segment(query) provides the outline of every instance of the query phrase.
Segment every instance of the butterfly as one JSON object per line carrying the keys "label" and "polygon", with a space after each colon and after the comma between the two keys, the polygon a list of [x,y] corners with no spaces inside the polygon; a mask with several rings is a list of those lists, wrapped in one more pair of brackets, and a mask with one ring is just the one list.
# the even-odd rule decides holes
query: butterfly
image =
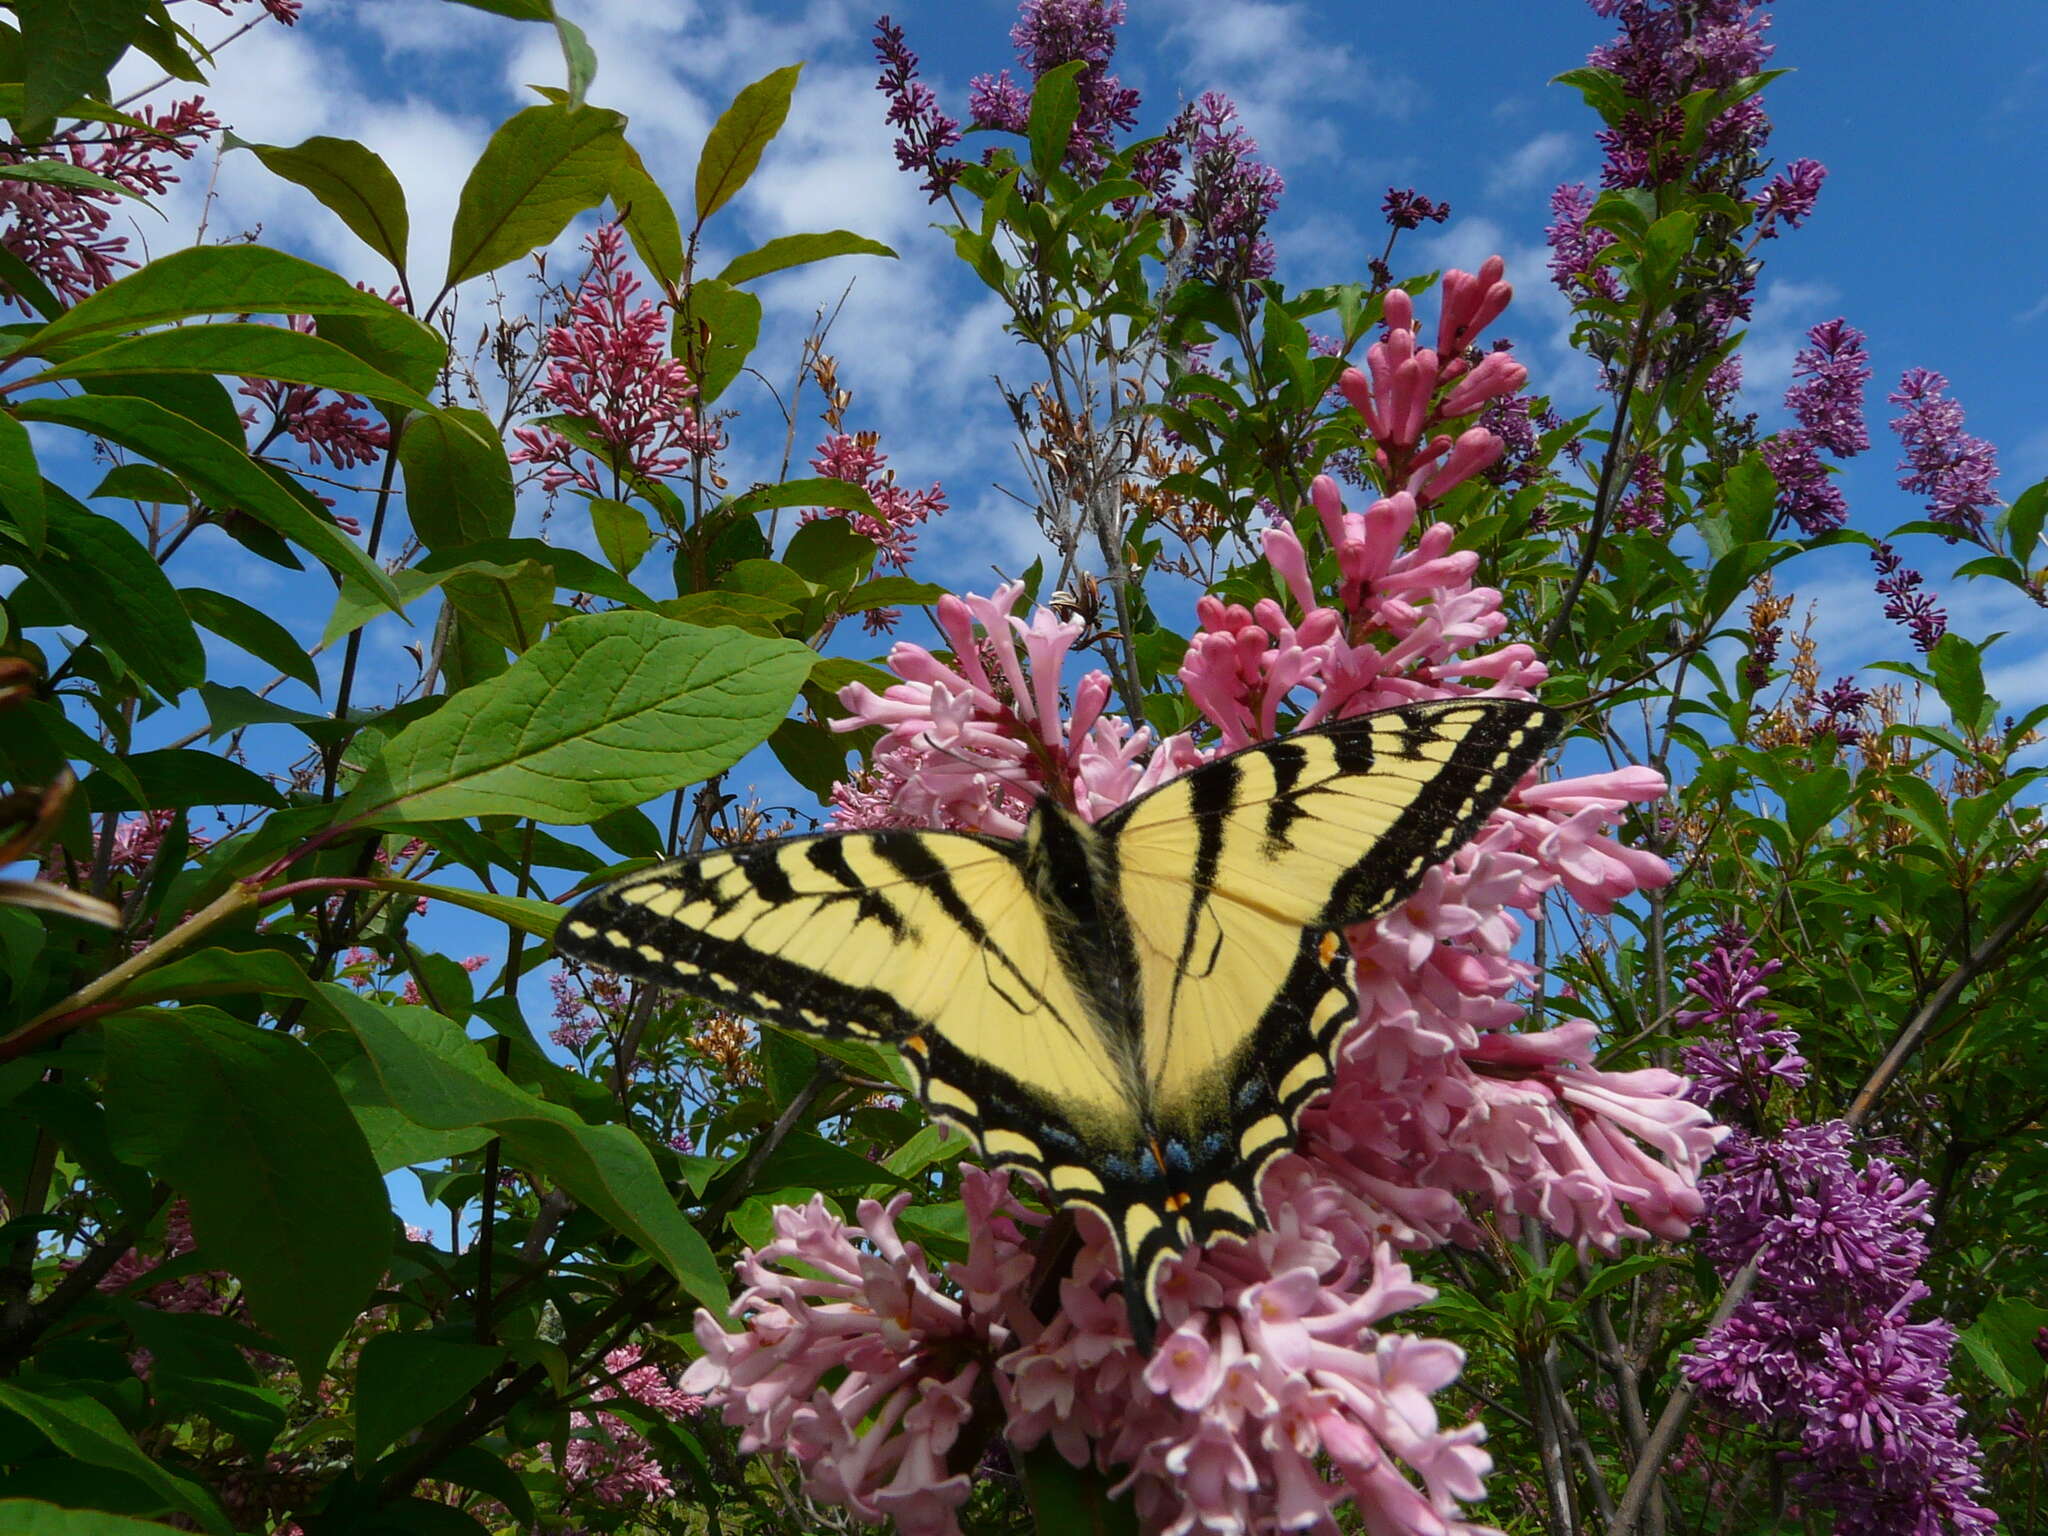
{"label": "butterfly", "polygon": [[932,1116],[964,1130],[990,1165],[1025,1170],[1056,1204],[1095,1212],[1107,1225],[1119,1252],[1133,1338],[1150,1353],[1167,1264],[1191,1244],[1249,1237],[1268,1224],[1259,1179],[1295,1142],[1302,1113],[1333,1079],[1335,1054],[1358,1012],[1340,929],[1388,912],[1483,825],[1556,736],[1560,717],[1530,702],[1470,698],[1417,703],[1320,725],[1219,756],[1091,823],[1045,797],[1033,807],[1020,840],[966,832],[887,830],[812,833],[681,858],[626,877],[585,898],[558,927],[558,951],[793,1032],[894,1045]]}

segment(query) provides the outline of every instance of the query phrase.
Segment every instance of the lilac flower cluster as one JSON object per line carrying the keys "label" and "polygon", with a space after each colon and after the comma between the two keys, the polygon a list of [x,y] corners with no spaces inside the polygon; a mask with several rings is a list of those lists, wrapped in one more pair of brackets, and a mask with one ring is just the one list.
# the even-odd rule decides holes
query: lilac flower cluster
{"label": "lilac flower cluster", "polygon": [[1774,49],[1763,38],[1770,22],[1761,5],[1744,0],[1589,0],[1594,13],[1618,21],[1619,35],[1589,53],[1590,64],[1615,74],[1638,108],[1597,135],[1607,154],[1602,183],[1616,187],[1651,187],[1746,160],[1761,149],[1771,126],[1755,95],[1725,110],[1709,124],[1703,145],[1695,156],[1666,155],[1682,122],[1679,104],[1695,91],[1724,88],[1761,71]]}
{"label": "lilac flower cluster", "polygon": [[1398,231],[1414,230],[1426,221],[1442,224],[1451,214],[1451,205],[1446,201],[1433,201],[1412,189],[1389,188],[1380,208],[1390,227]]}
{"label": "lilac flower cluster", "polygon": [[883,70],[876,87],[890,100],[885,120],[899,130],[893,146],[899,168],[923,173],[921,187],[935,203],[950,189],[966,162],[943,153],[961,140],[958,121],[941,111],[934,91],[918,82],[919,58],[906,44],[903,29],[885,15],[877,20],[873,46]]}
{"label": "lilac flower cluster", "polygon": [[1269,278],[1275,267],[1275,251],[1263,232],[1286,186],[1278,170],[1256,159],[1258,144],[1242,126],[1235,102],[1220,92],[1209,91],[1182,111],[1165,141],[1189,143],[1193,163],[1186,192],[1176,192],[1163,164],[1149,168],[1159,194],[1155,205],[1160,212],[1185,212],[1197,230],[1190,259],[1193,272],[1206,279],[1240,281]]}
{"label": "lilac flower cluster", "polygon": [[[117,269],[138,265],[127,257],[128,237],[107,235],[119,194],[91,187],[17,179],[0,180],[0,219],[6,222],[0,245],[19,258],[65,302],[75,302],[113,281]],[[172,163],[190,159],[198,146],[220,128],[219,120],[196,97],[160,110],[145,106],[138,113],[148,130],[117,124],[79,123],[29,147],[16,138],[0,146],[0,166],[55,160],[95,173],[143,196],[161,195],[175,180]],[[25,310],[30,306],[3,283],[0,298]]]}
{"label": "lilac flower cluster", "polygon": [[1907,455],[1899,462],[1901,489],[1923,497],[1931,519],[1955,528],[1960,536],[1981,538],[1986,509],[1996,502],[1992,487],[1999,473],[1994,445],[1965,431],[1961,404],[1943,395],[1949,384],[1944,375],[1918,367],[1903,373],[1898,388],[1887,396],[1888,402],[1906,409],[1890,423]]}
{"label": "lilac flower cluster", "polygon": [[1826,166],[1809,158],[1796,158],[1750,200],[1755,211],[1756,229],[1760,238],[1777,238],[1780,223],[1798,229],[1812,212],[1827,174]]}
{"label": "lilac flower cluster", "polygon": [[1815,735],[1827,733],[1843,745],[1851,745],[1861,739],[1862,733],[1860,722],[1863,711],[1869,703],[1871,695],[1856,685],[1852,679],[1843,676],[1833,686],[1813,698],[1808,733]]}
{"label": "lilac flower cluster", "polygon": [[1776,435],[1763,445],[1763,457],[1778,483],[1781,511],[1792,518],[1809,538],[1842,526],[1849,516],[1846,503],[1820,456],[1822,450],[1844,460],[1866,450],[1870,444],[1863,409],[1863,389],[1871,374],[1864,335],[1840,317],[1812,327],[1794,362],[1795,383],[1785,393],[1784,403],[1800,423],[1797,428]]}
{"label": "lilac flower cluster", "polygon": [[1879,541],[1871,549],[1870,558],[1878,573],[1876,591],[1887,600],[1883,612],[1885,617],[1903,626],[1909,631],[1916,649],[1924,653],[1931,651],[1946,631],[1946,615],[1932,595],[1921,590],[1925,578],[1918,571],[1906,566],[1889,542]]}
{"label": "lilac flower cluster", "polygon": [[1551,254],[1549,269],[1554,284],[1569,297],[1576,298],[1585,289],[1607,298],[1619,297],[1619,282],[1611,268],[1595,266],[1600,253],[1615,242],[1613,234],[1603,229],[1586,227],[1595,198],[1584,184],[1562,184],[1552,191],[1550,206],[1553,221],[1544,231]]}
{"label": "lilac flower cluster", "polygon": [[[1078,60],[1084,66],[1077,79],[1079,107],[1069,139],[1068,160],[1077,170],[1097,169],[1113,129],[1127,131],[1135,125],[1140,95],[1108,70],[1127,11],[1123,0],[1024,0],[1010,35],[1020,63],[1034,82],[1053,69]],[[1006,69],[995,75],[979,75],[970,82],[970,116],[975,125],[1022,134],[1028,125],[1030,94]]]}
{"label": "lilac flower cluster", "polygon": [[1854,1129],[1840,1120],[1767,1132],[1763,1122],[1772,1088],[1806,1081],[1797,1035],[1762,1006],[1777,962],[1760,962],[1746,934],[1727,928],[1687,981],[1702,1007],[1679,1015],[1682,1023],[1704,1033],[1684,1050],[1695,1099],[1741,1125],[1721,1147],[1721,1170],[1700,1182],[1706,1206],[1700,1246],[1725,1280],[1755,1259],[1760,1283],[1724,1323],[1705,1335],[1682,1369],[1704,1401],[1798,1437],[1801,1447],[1792,1484],[1802,1499],[1832,1510],[1841,1536],[1979,1536],[1996,1528],[1997,1516],[1976,1501],[1981,1484],[1978,1446],[1962,1427],[1962,1409],[1946,1383],[1955,1330],[1945,1321],[1909,1322],[1907,1312],[1930,1293],[1917,1275],[1927,1256],[1928,1186],[1905,1178],[1883,1157],[1853,1158]]}

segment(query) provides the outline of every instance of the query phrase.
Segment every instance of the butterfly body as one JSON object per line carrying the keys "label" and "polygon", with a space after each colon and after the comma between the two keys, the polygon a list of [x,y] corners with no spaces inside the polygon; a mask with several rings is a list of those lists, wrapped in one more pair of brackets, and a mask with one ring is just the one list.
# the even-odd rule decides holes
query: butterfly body
{"label": "butterfly body", "polygon": [[1192,1243],[1252,1236],[1266,1223],[1259,1179],[1294,1143],[1301,1114],[1330,1081],[1343,1035],[1358,1014],[1338,928],[1374,917],[1415,892],[1425,872],[1471,836],[1541,754],[1556,721],[1536,705],[1476,698],[1406,706],[1282,737],[1208,762],[1091,824],[1070,810],[1041,799],[1019,840],[914,829],[812,834],[674,861],[626,878],[586,899],[563,920],[561,950],[795,1032],[894,1043],[932,1114],[966,1131],[990,1164],[1027,1170],[1055,1203],[1096,1211],[1118,1243],[1134,1336],[1149,1350],[1165,1263]]}

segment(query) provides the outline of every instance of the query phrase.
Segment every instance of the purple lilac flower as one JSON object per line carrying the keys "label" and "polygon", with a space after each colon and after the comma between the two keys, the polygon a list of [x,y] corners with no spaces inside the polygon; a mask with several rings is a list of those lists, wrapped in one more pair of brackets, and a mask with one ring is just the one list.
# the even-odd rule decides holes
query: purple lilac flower
{"label": "purple lilac flower", "polygon": [[1618,278],[1609,267],[1594,268],[1598,254],[1614,243],[1614,236],[1606,230],[1587,227],[1586,222],[1594,203],[1593,194],[1582,183],[1557,186],[1550,197],[1550,210],[1554,220],[1544,231],[1552,253],[1549,268],[1554,284],[1574,299],[1587,287],[1608,299],[1619,296]]}
{"label": "purple lilac flower", "polygon": [[1916,648],[1923,653],[1931,651],[1946,631],[1946,615],[1930,594],[1920,591],[1925,577],[1905,564],[1889,543],[1880,541],[1871,550],[1870,557],[1878,572],[1875,590],[1887,599],[1883,616],[1908,628]]}
{"label": "purple lilac flower", "polygon": [[1726,1115],[1732,1108],[1753,1121],[1778,1080],[1796,1088],[1807,1081],[1806,1061],[1796,1053],[1797,1033],[1777,1027],[1779,1016],[1759,1006],[1767,994],[1767,981],[1783,967],[1778,960],[1760,962],[1746,933],[1739,927],[1724,928],[1715,947],[1695,966],[1686,987],[1703,1006],[1678,1014],[1679,1026],[1705,1034],[1683,1048],[1680,1061],[1693,1080],[1690,1100]]}
{"label": "purple lilac flower", "polygon": [[1777,238],[1779,222],[1791,228],[1798,229],[1812,212],[1827,174],[1826,165],[1809,158],[1797,158],[1750,200],[1756,211],[1756,228],[1760,238]]}
{"label": "purple lilac flower", "polygon": [[1258,143],[1243,129],[1235,103],[1223,93],[1210,91],[1181,112],[1169,137],[1190,144],[1193,163],[1186,193],[1164,192],[1155,203],[1161,212],[1185,212],[1198,230],[1191,258],[1192,270],[1202,278],[1240,281],[1268,278],[1274,269],[1275,252],[1263,232],[1286,186],[1280,172],[1256,159]]}
{"label": "purple lilac flower", "polygon": [[1647,187],[1755,154],[1769,135],[1769,121],[1755,96],[1726,110],[1710,124],[1698,156],[1660,156],[1658,150],[1677,136],[1678,104],[1694,91],[1725,87],[1760,71],[1774,50],[1763,38],[1770,22],[1760,5],[1730,0],[1590,0],[1595,13],[1618,21],[1619,35],[1589,52],[1589,63],[1618,75],[1625,93],[1642,105],[1620,122],[1602,130],[1597,137],[1608,154],[1602,177],[1605,185]]}
{"label": "purple lilac flower", "polygon": [[1839,317],[1810,328],[1807,345],[1797,353],[1792,370],[1798,382],[1788,389],[1784,401],[1814,443],[1840,458],[1852,457],[1868,449],[1869,438],[1864,416],[1863,391],[1872,373],[1863,333]]}
{"label": "purple lilac flower", "polygon": [[934,91],[917,80],[920,59],[905,43],[903,29],[885,15],[877,20],[873,46],[883,70],[876,87],[890,99],[886,120],[901,131],[893,144],[899,168],[923,173],[922,188],[933,202],[941,199],[957,178],[965,162],[942,153],[961,140],[958,122],[940,110]]}
{"label": "purple lilac flower", "polygon": [[1845,525],[1848,517],[1847,503],[1818,455],[1813,442],[1804,431],[1795,430],[1774,436],[1763,445],[1760,453],[1778,484],[1780,510],[1793,518],[1806,537],[1814,537]]}
{"label": "purple lilac flower", "polygon": [[1662,461],[1653,454],[1643,454],[1637,458],[1629,477],[1629,489],[1615,509],[1614,526],[1619,531],[1640,531],[1659,535],[1666,531],[1665,508],[1669,505]]}
{"label": "purple lilac flower", "polygon": [[1981,537],[1985,510],[1996,501],[1992,486],[1998,475],[1995,446],[1964,431],[1964,413],[1959,403],[1942,395],[1949,385],[1944,375],[1917,367],[1903,373],[1898,389],[1887,396],[1889,403],[1907,408],[1890,423],[1907,454],[1899,463],[1901,488],[1924,497],[1930,517],[1970,537]]}
{"label": "purple lilac flower", "polygon": [[[1883,1156],[1855,1162],[1853,1128],[1839,1120],[1766,1132],[1764,1116],[1774,1084],[1806,1081],[1796,1035],[1762,1006],[1776,962],[1760,962],[1742,930],[1726,928],[1686,984],[1704,1006],[1679,1016],[1688,1027],[1715,1031],[1686,1048],[1685,1065],[1696,1074],[1694,1097],[1744,1122],[1721,1147],[1721,1170],[1701,1182],[1707,1204],[1700,1247],[1725,1279],[1756,1259],[1760,1283],[1726,1321],[1703,1338],[1682,1365],[1686,1378],[1705,1401],[1801,1440],[1793,1485],[1802,1498],[1832,1509],[1841,1536],[1985,1536],[1998,1518],[1978,1503],[1981,1458],[1946,1379],[1955,1332],[1943,1319],[1911,1323],[1906,1312],[1929,1293],[1917,1276],[1928,1254],[1929,1186],[1906,1178]],[[1844,680],[1830,695],[1864,698]]]}
{"label": "purple lilac flower", "polygon": [[1809,728],[1810,734],[1828,733],[1843,745],[1851,745],[1862,738],[1860,718],[1870,699],[1869,693],[1855,685],[1852,679],[1845,677],[1837,680],[1832,687],[1814,698]]}
{"label": "purple lilac flower", "polygon": [[1853,457],[1870,446],[1863,408],[1863,390],[1871,372],[1863,334],[1839,317],[1812,327],[1792,366],[1796,382],[1787,390],[1783,401],[1801,425],[1777,435],[1764,444],[1762,454],[1779,486],[1781,511],[1794,519],[1809,538],[1845,525],[1848,506],[1820,457],[1821,449],[1839,458]]}
{"label": "purple lilac flower", "polygon": [[[1010,35],[1019,61],[1034,82],[1059,66],[1079,60],[1084,66],[1077,79],[1079,106],[1069,143],[1068,162],[1080,170],[1096,170],[1113,129],[1127,131],[1135,125],[1140,95],[1107,71],[1126,12],[1124,0],[1024,0]],[[970,83],[970,113],[975,125],[1020,133],[1027,129],[1030,93],[1003,70],[997,76],[980,75]]]}
{"label": "purple lilac flower", "polygon": [[1424,221],[1443,223],[1451,214],[1451,205],[1446,201],[1434,202],[1412,188],[1404,189],[1390,187],[1380,209],[1390,226],[1398,231],[1414,230]]}

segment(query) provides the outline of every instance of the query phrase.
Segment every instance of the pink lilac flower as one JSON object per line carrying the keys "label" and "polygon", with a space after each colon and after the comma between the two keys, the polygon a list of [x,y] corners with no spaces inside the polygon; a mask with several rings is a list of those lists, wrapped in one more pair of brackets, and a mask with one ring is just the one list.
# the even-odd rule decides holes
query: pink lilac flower
{"label": "pink lilac flower", "polygon": [[[950,1532],[978,1446],[960,1438],[991,1395],[1011,1445],[1052,1447],[1123,1478],[1148,1531],[1264,1532],[1317,1526],[1349,1502],[1369,1530],[1472,1533],[1460,1512],[1488,1471],[1479,1425],[1442,1426],[1430,1402],[1462,1364],[1453,1346],[1400,1331],[1397,1317],[1423,1299],[1399,1252],[1482,1237],[1482,1217],[1537,1216],[1571,1241],[1609,1249],[1630,1238],[1683,1235],[1701,1208],[1694,1179],[1721,1134],[1675,1073],[1601,1067],[1593,1022],[1518,1030],[1536,973],[1518,954],[1526,924],[1556,892],[1597,913],[1671,876],[1663,860],[1614,838],[1630,808],[1665,793],[1651,769],[1629,768],[1519,789],[1488,826],[1396,910],[1347,932],[1361,1014],[1339,1055],[1334,1091],[1305,1117],[1298,1148],[1267,1176],[1271,1229],[1248,1243],[1193,1251],[1168,1272],[1157,1352],[1145,1361],[1131,1344],[1109,1232],[1082,1212],[1082,1246],[1048,1323],[1027,1305],[1037,1216],[1010,1199],[1008,1176],[962,1170],[970,1256],[941,1276],[895,1226],[902,1203],[864,1204],[850,1227],[817,1202],[777,1212],[776,1240],[743,1262],[738,1333],[700,1313],[704,1358],[684,1382],[717,1402],[748,1448],[789,1448],[812,1496],[915,1531]],[[1043,610],[1019,617],[1020,586],[940,603],[936,617],[951,656],[900,641],[889,656],[898,684],[842,691],[851,727],[883,730],[869,778],[836,796],[838,825],[934,825],[1015,835],[1039,793],[1095,818],[1214,754],[1302,726],[1417,700],[1482,693],[1526,698],[1545,673],[1529,646],[1506,641],[1500,592],[1473,584],[1477,560],[1441,522],[1417,532],[1417,497],[1403,490],[1353,514],[1322,478],[1311,491],[1339,574],[1334,600],[1318,593],[1306,547],[1285,524],[1262,534],[1270,576],[1286,597],[1243,606],[1204,596],[1179,679],[1216,737],[1206,748],[1185,732],[1160,742],[1106,713],[1111,682],[1097,671],[1064,688],[1060,670],[1082,627]]]}
{"label": "pink lilac flower", "polygon": [[[115,829],[109,866],[114,871],[131,875],[141,875],[155,861],[165,836],[179,815],[173,810],[153,810],[121,818]],[[186,834],[190,852],[195,854],[210,846],[211,838],[188,827]]]}
{"label": "pink lilac flower", "polygon": [[604,1020],[596,1009],[615,1010],[623,1004],[624,994],[618,979],[610,972],[572,973],[565,968],[556,971],[548,983],[554,999],[553,1016],[556,1022],[548,1037],[559,1047],[580,1055],[604,1028]]}
{"label": "pink lilac flower", "polygon": [[840,516],[878,548],[880,561],[898,570],[906,569],[915,545],[919,525],[947,510],[948,503],[938,481],[923,491],[909,491],[899,486],[873,431],[854,434],[833,431],[820,446],[810,466],[821,475],[866,488],[876,508],[876,514],[806,511],[800,521],[807,523],[826,516]]}
{"label": "pink lilac flower", "polygon": [[571,1432],[562,1469],[571,1491],[607,1505],[619,1506],[669,1498],[674,1490],[650,1444],[621,1416],[598,1405],[629,1401],[673,1419],[685,1418],[701,1410],[704,1399],[675,1385],[663,1369],[644,1360],[638,1347],[627,1346],[610,1351],[604,1358],[605,1376],[589,1395],[590,1407],[570,1414]]}
{"label": "pink lilac flower", "polygon": [[1761,1005],[1778,962],[1760,962],[1746,934],[1725,928],[1687,981],[1702,1007],[1679,1016],[1696,1034],[1685,1063],[1700,1074],[1694,1094],[1740,1122],[1722,1150],[1721,1169],[1700,1182],[1706,1205],[1700,1247],[1725,1280],[1754,1260],[1761,1266],[1758,1284],[1731,1315],[1699,1341],[1681,1368],[1704,1401],[1800,1442],[1792,1485],[1802,1496],[1832,1510],[1843,1536],[1979,1536],[1996,1528],[1997,1516],[1981,1504],[1981,1458],[1946,1378],[1955,1332],[1943,1319],[1910,1323],[1907,1310],[1930,1293],[1917,1276],[1927,1257],[1930,1187],[1905,1178],[1883,1157],[1854,1158],[1854,1130],[1843,1120],[1767,1129],[1768,1104],[1776,1086],[1799,1087],[1807,1078],[1796,1035]]}
{"label": "pink lilac flower", "polygon": [[[121,199],[117,193],[92,188],[10,178],[0,181],[0,215],[8,224],[0,233],[0,245],[19,258],[66,303],[82,299],[115,279],[118,269],[139,265],[126,256],[129,238],[106,233]],[[172,163],[188,159],[221,125],[197,97],[160,109],[143,105],[137,113],[148,130],[117,124],[81,123],[63,129],[29,148],[16,139],[0,146],[0,164],[55,160],[89,170],[144,196],[161,196],[176,180]],[[32,308],[25,299],[0,283],[0,296],[24,311]]]}
{"label": "pink lilac flower", "polygon": [[627,269],[624,232],[618,223],[604,223],[585,241],[592,267],[577,290],[565,322],[549,328],[543,349],[551,363],[536,392],[558,411],[581,420],[592,438],[605,449],[606,463],[578,452],[563,435],[544,425],[514,430],[522,447],[511,455],[512,462],[542,464],[544,487],[552,492],[568,484],[597,497],[614,493],[622,475],[652,480],[680,472],[696,457],[716,453],[724,444],[718,428],[701,424],[691,404],[697,389],[682,362],[667,354],[667,317],[652,300],[633,301],[641,282]]}
{"label": "pink lilac flower", "polygon": [[[408,978],[400,996],[401,1003],[407,1006],[423,1006],[426,1001],[421,992],[416,979]],[[465,957],[458,962],[465,972],[474,974],[490,963],[490,956],[478,954]]]}
{"label": "pink lilac flower", "polygon": [[[288,436],[306,448],[308,458],[316,465],[328,462],[343,468],[373,463],[389,445],[389,428],[361,413],[370,409],[367,402],[353,394],[338,393],[322,402],[324,392],[316,387],[270,379],[245,378],[238,392],[268,408],[270,419],[257,448],[258,453],[279,435]],[[292,331],[310,335],[317,329],[311,316],[290,316],[286,322]],[[241,415],[245,425],[256,425],[258,412],[252,407]]]}
{"label": "pink lilac flower", "polygon": [[1771,127],[1756,95],[1724,110],[1708,124],[1704,141],[1695,154],[1663,153],[1667,140],[1676,138],[1678,104],[1694,92],[1727,87],[1762,70],[1774,50],[1763,38],[1770,22],[1761,5],[1742,0],[1590,0],[1595,13],[1618,21],[1618,35],[1588,53],[1589,64],[1614,73],[1635,108],[1597,135],[1607,154],[1602,180],[1611,187],[1646,187],[1746,159],[1759,153]]}
{"label": "pink lilac flower", "polygon": [[134,1248],[120,1257],[99,1280],[98,1289],[107,1293],[124,1292],[132,1299],[155,1310],[170,1313],[197,1313],[218,1314],[226,1310],[230,1278],[222,1271],[188,1273],[152,1285],[147,1277],[164,1263],[192,1252],[196,1246],[185,1200],[175,1198],[166,1214],[161,1255],[147,1255]]}
{"label": "pink lilac flower", "polygon": [[1419,347],[1412,299],[1403,289],[1390,289],[1383,301],[1384,336],[1367,349],[1365,367],[1345,369],[1337,387],[1358,412],[1373,444],[1371,459],[1381,484],[1428,503],[1499,462],[1506,448],[1502,438],[1481,424],[1453,435],[1446,427],[1515,393],[1527,379],[1527,369],[1506,350],[1487,352],[1475,361],[1466,355],[1513,298],[1500,256],[1492,256],[1473,274],[1454,268],[1444,274],[1436,348]]}
{"label": "pink lilac flower", "polygon": [[1924,497],[1929,517],[1971,538],[1982,537],[1986,510],[1997,502],[1992,487],[1999,473],[1994,445],[1965,431],[1962,406],[1944,395],[1949,383],[1942,374],[1915,367],[1903,373],[1898,388],[1887,396],[1889,403],[1906,407],[1890,424],[1906,453],[1899,463],[1901,489]]}
{"label": "pink lilac flower", "polygon": [[940,110],[935,92],[918,81],[919,58],[906,44],[903,29],[884,14],[875,24],[874,49],[883,69],[876,86],[890,101],[885,121],[899,130],[893,146],[899,168],[923,173],[921,188],[936,203],[956,181],[965,162],[943,153],[960,141],[959,123]]}
{"label": "pink lilac flower", "polygon": [[[1141,96],[1108,71],[1126,15],[1124,0],[1024,0],[1010,35],[1019,62],[1034,82],[1061,65],[1078,61],[1084,66],[1077,78],[1079,109],[1069,138],[1068,163],[1078,172],[1098,169],[1113,130],[1130,130],[1134,125]],[[983,74],[970,81],[970,115],[976,126],[1023,134],[1028,126],[1030,91],[1013,80],[1007,68],[994,76]]]}

